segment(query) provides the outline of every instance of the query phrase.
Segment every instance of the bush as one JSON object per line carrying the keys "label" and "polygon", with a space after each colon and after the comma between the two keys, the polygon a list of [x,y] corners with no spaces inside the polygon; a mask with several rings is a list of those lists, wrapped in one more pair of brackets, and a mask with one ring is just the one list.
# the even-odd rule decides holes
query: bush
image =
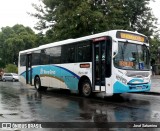
{"label": "bush", "polygon": [[18,73],[18,67],[16,65],[12,64],[10,64],[6,65],[6,68],[4,69],[6,73]]}

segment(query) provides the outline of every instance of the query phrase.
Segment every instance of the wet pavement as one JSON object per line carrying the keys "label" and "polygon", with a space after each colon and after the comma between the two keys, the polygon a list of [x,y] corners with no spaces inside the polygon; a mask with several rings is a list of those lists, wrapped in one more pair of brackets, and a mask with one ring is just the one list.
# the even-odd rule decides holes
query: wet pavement
{"label": "wet pavement", "polygon": [[[23,86],[18,82],[0,82],[0,122],[72,122],[131,122],[160,122],[160,97],[157,95],[131,94],[127,93],[119,96],[107,97],[103,99],[99,98],[85,98],[81,97],[76,94],[71,94],[67,91],[62,91],[50,89],[46,92],[38,92],[32,87]],[[53,129],[59,131],[63,130],[63,131],[68,129]],[[95,129],[89,129],[93,131]],[[54,130],[52,129],[46,129],[49,130]],[[77,129],[78,131],[81,129]]]}
{"label": "wet pavement", "polygon": [[151,83],[151,88],[150,92],[155,93],[159,94],[158,93],[160,94],[160,75],[154,75],[156,76],[152,76],[152,83],[151,81],[152,85]]}

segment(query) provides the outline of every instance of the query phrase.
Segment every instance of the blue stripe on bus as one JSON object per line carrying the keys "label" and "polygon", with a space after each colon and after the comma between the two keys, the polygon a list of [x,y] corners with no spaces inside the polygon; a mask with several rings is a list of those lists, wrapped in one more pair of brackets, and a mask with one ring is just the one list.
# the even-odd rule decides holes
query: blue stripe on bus
{"label": "blue stripe on bus", "polygon": [[[71,71],[63,67],[57,66],[52,65],[52,66],[60,68],[68,72],[74,76],[78,79],[80,79],[80,77],[78,75]],[[25,71],[21,73],[20,76],[21,76],[27,72]],[[34,67],[33,69],[32,67],[32,71],[34,68],[38,68],[38,67]],[[40,65],[39,69],[41,67]],[[29,69],[28,71],[30,71]],[[40,73],[39,72],[39,74],[40,74]]]}
{"label": "blue stripe on bus", "polygon": [[80,79],[80,77],[78,75],[71,71],[63,67],[57,66],[54,67],[58,67],[68,72],[74,76],[78,79]]}

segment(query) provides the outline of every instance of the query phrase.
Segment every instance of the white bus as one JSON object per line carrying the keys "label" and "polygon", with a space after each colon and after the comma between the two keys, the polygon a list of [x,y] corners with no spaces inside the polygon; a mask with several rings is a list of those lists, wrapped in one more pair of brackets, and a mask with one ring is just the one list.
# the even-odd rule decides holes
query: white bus
{"label": "white bus", "polygon": [[46,89],[49,87],[67,89],[74,91],[78,91],[80,93],[84,96],[90,96],[94,92],[100,92],[109,95],[124,93],[129,92],[141,92],[150,90],[151,83],[150,79],[151,75],[150,68],[150,58],[148,38],[142,34],[135,32],[128,31],[124,30],[112,30],[105,32],[96,34],[79,38],[66,40],[52,43],[40,46],[39,47],[22,51],[19,52],[19,62],[18,66],[19,76],[19,81],[26,84],[34,85],[37,90]]}

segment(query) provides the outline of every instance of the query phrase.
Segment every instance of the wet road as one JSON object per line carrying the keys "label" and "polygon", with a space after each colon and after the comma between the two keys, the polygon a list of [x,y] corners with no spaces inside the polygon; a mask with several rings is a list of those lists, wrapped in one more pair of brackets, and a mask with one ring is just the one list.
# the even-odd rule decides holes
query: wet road
{"label": "wet road", "polygon": [[77,95],[71,94],[67,91],[57,91],[50,89],[46,92],[40,92],[42,93],[37,92],[34,88],[28,88],[22,85],[18,82],[0,82],[0,121],[3,122],[160,122],[160,100],[159,96],[148,95],[138,94],[124,94],[120,96],[112,97],[108,97],[104,99],[96,98],[84,98]]}

